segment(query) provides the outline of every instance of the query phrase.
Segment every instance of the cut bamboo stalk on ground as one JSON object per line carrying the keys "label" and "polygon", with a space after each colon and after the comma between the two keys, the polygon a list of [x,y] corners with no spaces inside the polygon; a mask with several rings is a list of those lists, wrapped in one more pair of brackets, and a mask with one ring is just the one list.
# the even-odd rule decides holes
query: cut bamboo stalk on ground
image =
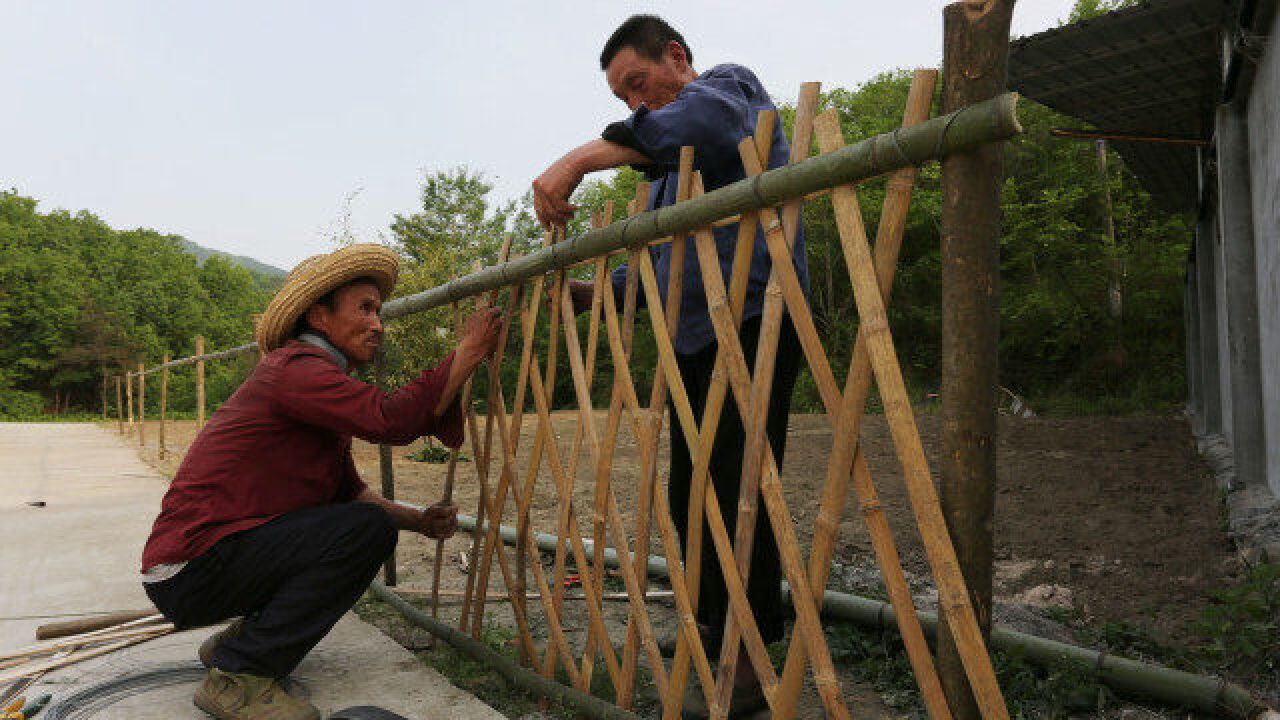
{"label": "cut bamboo stalk on ground", "polygon": [[29,663],[0,672],[0,683],[5,683],[36,674],[49,672],[75,663],[94,658],[171,633],[171,629],[142,637],[120,640],[103,646],[71,653],[64,657],[36,663]]}
{"label": "cut bamboo stalk on ground", "polygon": [[88,633],[116,627],[130,626],[135,623],[158,622],[164,619],[154,607],[135,610],[114,612],[45,624],[37,627],[34,635],[38,641]]}
{"label": "cut bamboo stalk on ground", "polygon": [[4,662],[35,657],[53,653],[72,648],[77,648],[132,638],[172,632],[175,628],[170,622],[159,625],[139,627],[106,633],[92,637],[68,637],[33,645],[14,651],[0,654],[0,662]]}

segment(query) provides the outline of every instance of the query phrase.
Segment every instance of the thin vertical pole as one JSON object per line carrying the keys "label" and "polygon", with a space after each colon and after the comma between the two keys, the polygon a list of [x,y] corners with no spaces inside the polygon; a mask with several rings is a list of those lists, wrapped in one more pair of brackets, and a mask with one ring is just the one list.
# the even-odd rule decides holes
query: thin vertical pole
{"label": "thin vertical pole", "polygon": [[[383,497],[389,500],[395,500],[395,488],[392,449],[390,445],[384,444],[378,444],[381,490]],[[385,392],[387,381],[387,373],[385,353],[385,348],[379,350],[375,359],[375,383],[379,389]],[[384,584],[389,587],[394,587],[397,583],[396,555],[394,548],[383,563]]]}
{"label": "thin vertical pole", "polygon": [[[1000,142],[943,158],[941,166],[941,287],[942,295],[941,356],[943,435],[939,490],[941,507],[982,637],[989,637],[991,620],[996,443],[997,373],[998,369],[1000,197],[1004,148]],[[1010,24],[1014,0],[990,0],[982,5],[959,1],[944,8],[944,67],[942,100],[944,113],[996,96],[1006,89]],[[983,715],[966,674],[959,644],[960,630],[950,624],[951,615],[939,612],[937,670],[956,720],[975,720]]]}
{"label": "thin vertical pole", "polygon": [[122,395],[122,386],[121,377],[117,375],[115,378],[116,400],[117,409],[118,431],[122,436],[124,433],[124,417]]}
{"label": "thin vertical pole", "polygon": [[133,388],[133,383],[132,374],[126,371],[124,374],[125,385],[127,398],[127,415],[128,427],[131,431],[134,427],[134,411]]}
{"label": "thin vertical pole", "polygon": [[105,365],[102,369],[102,420],[105,421],[108,419],[108,374]]}
{"label": "thin vertical pole", "polygon": [[145,447],[145,374],[144,376],[145,367],[143,362],[139,362],[137,374],[138,380],[138,411],[137,415],[138,421],[138,431],[139,447]]}
{"label": "thin vertical pole", "polygon": [[[196,384],[197,430],[202,429],[205,421],[205,370],[204,359],[196,360],[195,372]],[[204,335],[196,335],[195,340],[195,353],[197,357],[204,355]]]}
{"label": "thin vertical pole", "polygon": [[[158,458],[162,460],[166,457],[165,437],[166,423],[169,368],[163,367],[161,373],[160,420],[158,435]],[[162,363],[167,364],[169,360],[169,356],[166,352],[163,356]]]}

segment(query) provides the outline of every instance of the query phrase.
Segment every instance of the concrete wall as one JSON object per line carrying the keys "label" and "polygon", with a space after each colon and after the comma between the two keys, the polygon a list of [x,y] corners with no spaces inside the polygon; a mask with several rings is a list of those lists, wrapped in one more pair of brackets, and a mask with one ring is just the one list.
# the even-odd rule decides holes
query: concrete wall
{"label": "concrete wall", "polygon": [[1261,361],[1261,388],[1264,441],[1264,472],[1272,493],[1280,497],[1280,238],[1280,100],[1280,54],[1275,45],[1280,26],[1279,13],[1270,32],[1271,43],[1258,66],[1248,101],[1247,120],[1251,171],[1253,231],[1255,255],[1259,353]]}
{"label": "concrete wall", "polygon": [[[1280,47],[1270,42],[1256,64],[1250,80],[1241,82],[1232,101],[1215,108],[1213,142],[1202,162],[1200,215],[1195,228],[1194,257],[1187,265],[1188,401],[1194,431],[1206,442],[1216,443],[1230,455],[1231,488],[1258,494],[1255,504],[1280,503],[1280,220]],[[1280,29],[1280,15],[1276,15],[1271,37]]]}

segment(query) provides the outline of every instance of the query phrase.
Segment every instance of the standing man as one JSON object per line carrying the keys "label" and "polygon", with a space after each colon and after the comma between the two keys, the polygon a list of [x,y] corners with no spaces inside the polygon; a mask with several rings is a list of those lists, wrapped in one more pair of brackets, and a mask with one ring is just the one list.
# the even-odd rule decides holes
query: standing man
{"label": "standing man", "polygon": [[456,449],[463,441],[463,415],[456,398],[465,381],[496,346],[500,321],[497,309],[480,312],[468,319],[455,353],[392,395],[347,375],[372,359],[382,341],[380,307],[397,282],[398,260],[394,251],[378,245],[357,245],[308,259],[293,270],[263,316],[256,335],[265,356],[238,390],[218,409],[192,445],[166,494],[142,556],[143,583],[150,599],[179,629],[209,625],[238,615],[243,618],[206,640],[197,653],[210,672],[195,694],[195,705],[223,720],[320,720],[315,706],[286,694],[279,684],[359,598],[397,542],[397,530],[410,530],[435,538],[449,538],[456,528],[456,507],[440,503],[422,511],[387,500],[367,487],[358,475],[351,454],[352,435],[373,443],[404,444],[430,433]]}
{"label": "standing man", "polygon": [[[568,199],[585,174],[630,164],[643,172],[651,182],[649,210],[675,203],[680,147],[692,146],[707,192],[745,178],[737,144],[753,133],[759,111],[776,109],[755,74],[741,65],[721,64],[699,74],[693,69],[693,53],[681,34],[658,16],[634,15],[619,26],[605,44],[599,60],[612,93],[629,107],[631,116],[607,126],[600,137],[575,148],[551,165],[533,184],[535,210],[544,227],[566,224],[577,208]],[[696,253],[685,255],[681,309],[675,343],[677,364],[697,418],[703,414],[717,349]],[[766,644],[783,638],[783,608],[780,590],[781,572],[775,539],[765,512],[758,514],[747,593]],[[725,402],[711,460],[711,476],[722,507],[731,511],[724,521],[733,537],[745,441],[744,429],[734,402]],[[784,317],[767,420],[767,435],[778,464],[782,465],[791,393],[799,369],[800,345],[789,317]],[[728,610],[727,590],[710,541],[702,545],[702,569],[698,622],[709,651],[717,655]],[[771,267],[763,232],[757,229],[740,336],[749,366],[754,365],[764,294]],[[687,532],[692,460],[673,418],[670,424],[670,464],[668,490],[673,519],[684,543]],[[736,716],[764,707],[764,699],[750,663],[739,663],[731,712]],[[729,278],[738,228],[734,225],[714,229],[722,274]],[[671,257],[669,244],[650,248],[661,294],[666,297]],[[779,126],[774,131],[768,167],[786,165],[790,147]],[[807,295],[808,279],[803,228],[797,230],[793,261]],[[576,281],[571,289],[578,309],[589,307],[593,285]],[[691,693],[685,699],[685,717],[706,716],[699,695]],[[627,270],[624,265],[613,272],[612,290],[621,299]],[[664,642],[668,652],[674,649],[674,641]]]}

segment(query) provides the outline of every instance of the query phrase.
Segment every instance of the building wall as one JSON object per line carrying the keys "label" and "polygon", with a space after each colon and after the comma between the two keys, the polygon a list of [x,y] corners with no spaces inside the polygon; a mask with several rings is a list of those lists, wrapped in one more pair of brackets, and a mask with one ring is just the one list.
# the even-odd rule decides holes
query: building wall
{"label": "building wall", "polygon": [[1259,345],[1265,440],[1265,475],[1273,494],[1280,496],[1280,238],[1280,101],[1280,51],[1275,47],[1280,18],[1278,13],[1270,33],[1272,40],[1258,65],[1249,96],[1247,114],[1250,160],[1258,303]]}

